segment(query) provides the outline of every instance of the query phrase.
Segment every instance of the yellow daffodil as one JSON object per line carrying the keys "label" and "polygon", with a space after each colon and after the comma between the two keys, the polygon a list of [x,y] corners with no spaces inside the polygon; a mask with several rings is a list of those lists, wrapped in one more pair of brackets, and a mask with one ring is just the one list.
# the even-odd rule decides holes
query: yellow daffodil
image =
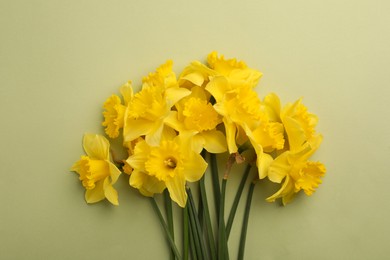
{"label": "yellow daffodil", "polygon": [[207,61],[211,69],[215,70],[218,74],[227,78],[233,87],[249,87],[253,88],[257,85],[262,75],[262,73],[256,70],[252,69],[247,66],[245,62],[241,61],[237,61],[236,59],[227,59],[226,61],[223,55],[219,56],[217,52],[214,51],[207,56]]}
{"label": "yellow daffodil", "polygon": [[256,153],[256,164],[258,169],[259,179],[265,178],[268,174],[268,168],[273,160],[272,156],[265,152],[270,152],[276,149],[279,150],[284,147],[284,143],[283,128],[282,124],[275,122],[264,121],[264,123],[258,127],[253,131],[246,129],[246,132],[251,143]]}
{"label": "yellow daffodil", "polygon": [[105,110],[103,114],[105,121],[101,124],[106,127],[105,130],[106,134],[111,138],[115,138],[119,136],[119,131],[124,125],[124,116],[127,104],[130,102],[133,96],[133,92],[131,86],[131,82],[129,81],[121,87],[120,91],[124,99],[123,105],[121,99],[117,95],[113,95],[107,99],[103,106]]}
{"label": "yellow daffodil", "polygon": [[278,122],[281,123],[280,114],[281,109],[281,105],[279,97],[274,93],[270,93],[264,97],[262,104],[263,109],[266,113],[268,116],[270,121],[274,122]]}
{"label": "yellow daffodil", "polygon": [[187,199],[185,188],[186,181],[192,182],[197,181],[201,178],[207,168],[207,164],[201,156],[193,151],[189,140],[184,140],[178,136],[173,138],[163,135],[159,146],[151,146],[145,141],[138,142],[135,147],[134,154],[126,160],[134,170],[130,178],[130,183],[134,188],[139,188],[142,193],[150,196],[155,193],[160,193],[166,187],[170,194],[171,199],[176,202],[179,206],[184,207]]}
{"label": "yellow daffodil", "polygon": [[211,69],[202,63],[198,61],[193,61],[190,65],[186,67],[180,75],[179,78],[178,82],[180,87],[184,87],[190,89],[195,86],[204,87],[209,81],[210,77],[217,76],[219,73]]}
{"label": "yellow daffodil", "polygon": [[85,198],[88,203],[94,203],[102,200],[106,197],[113,205],[118,205],[118,196],[117,192],[112,185],[115,184],[121,172],[119,170],[109,159],[109,143],[107,139],[102,136],[94,134],[85,134],[83,140],[83,146],[87,156],[81,156],[81,159],[72,166],[71,170],[79,174],[79,178],[86,190]]}
{"label": "yellow daffodil", "polygon": [[317,150],[323,138],[319,136],[312,140],[312,143],[305,143],[305,145],[301,146],[301,150],[296,152],[290,151],[286,151],[280,155],[269,165],[268,174],[268,178],[273,182],[282,184],[281,188],[274,194],[267,199],[267,201],[272,202],[281,197],[284,205],[290,202],[299,191],[303,190],[309,197],[315,190],[321,182],[321,178],[326,172],[325,166],[321,163],[308,161],[308,158]]}
{"label": "yellow daffodil", "polygon": [[236,140],[241,140],[245,141],[245,134],[241,127],[246,126],[251,129],[257,123],[260,117],[260,101],[258,98],[256,93],[250,88],[232,88],[228,80],[223,75],[212,79],[206,87],[206,90],[210,92],[216,100],[216,104],[214,106],[215,110],[223,117],[223,122],[225,126],[228,148],[229,152],[234,153],[238,151]]}
{"label": "yellow daffodil", "polygon": [[129,179],[129,183],[132,187],[136,188],[145,196],[152,196],[156,193],[161,193],[166,187],[164,182],[159,180],[155,177],[147,174],[145,167],[145,161],[147,161],[151,148],[144,140],[140,139],[136,144],[134,148],[133,153],[130,155],[128,160],[126,160],[126,164],[130,166],[133,170]]}
{"label": "yellow daffodil", "polygon": [[261,103],[256,92],[252,89],[258,82],[262,74],[258,71],[248,68],[244,62],[239,62],[235,59],[225,60],[223,56],[219,57],[216,52],[212,52],[208,57],[209,66],[219,74],[210,78],[210,82],[206,85],[206,90],[212,94],[216,102],[215,107],[216,111],[223,116],[223,120],[225,127],[229,152],[233,153],[237,152],[237,147],[236,142],[241,143],[246,141],[245,133],[242,128],[255,129],[258,125],[261,118],[261,114],[260,107]]}
{"label": "yellow daffodil", "polygon": [[177,111],[171,111],[169,116],[166,121],[167,125],[178,131],[182,136],[191,136],[194,151],[200,153],[203,148],[212,153],[221,153],[227,151],[226,142],[226,138],[224,134],[216,128],[222,121],[220,116],[208,101],[208,97],[206,92],[202,87],[194,86],[190,95],[184,98],[175,105]]}
{"label": "yellow daffodil", "polygon": [[174,74],[172,71],[172,62],[168,62],[158,68],[156,72],[148,75],[150,76],[144,78],[144,83],[141,91],[135,94],[128,106],[125,114],[124,133],[124,141],[127,142],[134,140],[141,136],[145,136],[145,141],[151,145],[155,145],[159,144],[164,126],[164,122],[174,104],[184,97],[190,94],[190,90],[183,88],[179,88]]}
{"label": "yellow daffodil", "polygon": [[317,124],[318,120],[317,116],[313,114],[308,112],[306,107],[301,103],[302,99],[300,99],[292,104],[287,104],[282,110],[280,114],[281,120],[283,124],[288,137],[289,149],[292,151],[296,151],[300,150],[302,146],[307,142],[311,143],[316,141],[317,136],[315,132],[315,127]]}

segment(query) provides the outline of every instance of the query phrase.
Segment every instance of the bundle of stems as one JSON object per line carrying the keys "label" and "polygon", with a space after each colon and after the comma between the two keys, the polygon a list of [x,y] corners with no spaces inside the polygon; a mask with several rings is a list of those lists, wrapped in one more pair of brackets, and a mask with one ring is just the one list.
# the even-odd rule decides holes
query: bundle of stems
{"label": "bundle of stems", "polygon": [[[231,206],[229,215],[225,217],[225,206],[226,188],[229,174],[233,164],[237,161],[242,161],[239,154],[232,154],[229,156],[223,176],[220,181],[216,155],[211,153],[202,154],[209,159],[211,174],[211,184],[213,192],[215,208],[215,221],[213,222],[210,212],[209,200],[207,196],[205,181],[205,175],[198,181],[199,191],[198,206],[196,206],[196,202],[190,187],[186,186],[188,198],[186,205],[182,210],[183,219],[182,224],[182,231],[183,247],[181,251],[176,246],[174,234],[174,226],[172,202],[167,191],[163,192],[166,217],[165,219],[154,197],[150,199],[164,230],[170,249],[170,260],[186,260],[190,259],[195,260],[229,260],[228,241],[237,210],[245,185],[248,181],[248,178],[252,165],[248,163],[244,171]],[[249,215],[255,182],[251,181],[249,185],[248,193],[244,211],[238,250],[238,260],[244,259],[245,244],[249,218]],[[216,223],[213,227],[212,223]]]}

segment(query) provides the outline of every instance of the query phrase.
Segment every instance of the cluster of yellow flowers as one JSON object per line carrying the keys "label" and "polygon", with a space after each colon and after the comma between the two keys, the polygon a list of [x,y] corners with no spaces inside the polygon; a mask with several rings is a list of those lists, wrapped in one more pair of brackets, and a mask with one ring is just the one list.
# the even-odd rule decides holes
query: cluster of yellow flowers
{"label": "cluster of yellow flowers", "polygon": [[321,182],[321,178],[325,173],[324,164],[308,160],[318,148],[323,137],[315,131],[318,118],[307,110],[300,99],[282,107],[278,95],[271,93],[260,99],[254,88],[260,80],[262,73],[235,59],[227,59],[213,51],[207,58],[207,65],[197,61],[191,62],[177,78],[172,69],[172,61],[167,61],[154,72],[143,78],[141,90],[134,94],[130,80],[120,88],[121,97],[112,94],[104,104],[104,122],[102,123],[109,138],[117,138],[123,134],[123,145],[128,152],[128,158],[119,163],[110,161],[110,143],[104,136],[93,134],[85,134],[83,142],[86,155],[73,165],[72,170],[78,173],[81,181],[86,190],[85,197],[88,203],[98,202],[106,198],[113,204],[118,205],[118,195],[113,186],[118,179],[122,171],[130,175],[129,182],[131,186],[138,189],[144,196],[152,196],[167,189],[171,198],[181,207],[185,207],[187,201],[186,182],[197,182],[204,174],[208,165],[201,155],[202,150],[214,154],[227,152],[236,156],[246,149],[252,149],[256,155],[255,161],[258,171],[258,180],[267,179],[272,182],[281,184],[280,189],[266,200],[272,202],[280,197],[285,205],[302,189],[306,195],[311,195]]}

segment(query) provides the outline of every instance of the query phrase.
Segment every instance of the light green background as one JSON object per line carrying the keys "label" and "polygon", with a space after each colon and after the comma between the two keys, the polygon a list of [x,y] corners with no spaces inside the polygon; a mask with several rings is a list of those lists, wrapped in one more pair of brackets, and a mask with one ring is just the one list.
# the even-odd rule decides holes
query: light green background
{"label": "light green background", "polygon": [[[327,164],[327,175],[317,192],[310,198],[300,195],[294,203],[286,207],[265,202],[264,198],[273,190],[263,185],[256,187],[251,214],[246,253],[247,259],[389,259],[390,209],[389,204],[390,164],[389,81],[390,55],[390,2],[383,0],[273,1],[257,0],[225,1],[187,0],[119,1],[33,1],[1,0],[0,5],[0,108],[1,114],[0,163],[0,259],[167,259],[168,253],[164,237],[149,202],[128,186],[125,176],[117,185],[120,195],[120,207],[114,207],[105,202],[89,206],[83,200],[84,191],[75,174],[68,170],[82,153],[81,139],[84,132],[101,132],[101,105],[109,95],[117,92],[120,85],[130,79],[138,85],[142,77],[168,59],[174,59],[177,73],[191,60],[204,60],[209,51],[216,50],[228,57],[237,57],[265,73],[258,90],[260,95],[275,91],[285,103],[304,96],[304,103],[321,118],[317,129],[326,137],[315,158]],[[237,221],[230,244],[232,260],[236,257],[239,226]],[[236,176],[230,183],[232,188],[239,181]]]}

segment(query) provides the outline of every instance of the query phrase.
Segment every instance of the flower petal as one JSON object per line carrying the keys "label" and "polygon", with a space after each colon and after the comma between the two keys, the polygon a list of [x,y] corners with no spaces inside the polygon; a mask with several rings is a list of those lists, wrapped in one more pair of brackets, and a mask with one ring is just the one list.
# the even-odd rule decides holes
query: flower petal
{"label": "flower petal", "polygon": [[226,92],[231,89],[228,81],[226,77],[222,76],[216,76],[207,84],[205,88],[208,92],[212,94],[212,95],[218,103],[222,101]]}
{"label": "flower petal", "polygon": [[112,163],[108,161],[107,162],[109,166],[109,170],[112,184],[115,184],[121,173],[121,171]]}
{"label": "flower petal", "polygon": [[132,141],[143,135],[147,135],[150,131],[154,126],[155,122],[148,120],[140,118],[138,119],[133,119],[131,118],[127,120],[126,121],[124,129],[124,141],[127,142]]}
{"label": "flower petal", "polygon": [[290,178],[289,175],[287,175],[281,187],[277,192],[266,199],[269,202],[273,202],[278,198],[279,198],[283,197],[289,193],[293,192],[293,188],[294,188]]}
{"label": "flower petal", "polygon": [[144,141],[139,141],[135,146],[133,155],[130,156],[126,161],[133,169],[144,170],[145,170],[145,162],[148,158],[151,150],[150,146]]}
{"label": "flower petal", "polygon": [[164,127],[163,121],[161,120],[158,121],[154,123],[152,130],[151,128],[150,131],[145,137],[145,141],[150,145],[153,146],[157,146],[159,145],[161,140],[162,134]]}
{"label": "flower petal", "polygon": [[129,182],[130,186],[131,186],[138,189],[142,195],[150,197],[154,195],[156,193],[162,193],[163,191],[166,187],[164,182],[160,181],[156,178],[145,173],[140,171],[133,171],[132,175],[130,177]]}
{"label": "flower petal", "polygon": [[269,168],[268,173],[268,177],[272,182],[279,183],[287,176],[288,176],[290,171],[291,171],[291,166],[288,160],[289,158],[289,151],[287,151],[278,156],[272,163]]}
{"label": "flower petal", "polygon": [[184,130],[184,126],[183,122],[178,120],[178,115],[177,111],[170,111],[169,115],[164,119],[164,123],[179,132],[180,132]]}
{"label": "flower petal", "polygon": [[237,129],[235,124],[229,120],[224,117],[223,120],[225,128],[228,148],[230,154],[235,153],[237,152],[238,148],[237,149],[236,139],[236,135]]}
{"label": "flower petal", "polygon": [[125,105],[127,105],[132,99],[134,95],[133,92],[132,86],[132,82],[130,81],[129,81],[123,85],[120,89],[120,93],[122,94],[124,101]]}
{"label": "flower petal", "polygon": [[281,122],[280,115],[281,106],[279,97],[274,93],[270,93],[265,97],[263,102],[265,106],[267,113],[269,117],[270,121],[277,122]]}
{"label": "flower petal", "polygon": [[110,159],[109,158],[109,149],[110,145],[108,140],[103,136],[96,134],[85,134],[83,140],[83,146],[86,153],[91,159],[106,160]]}
{"label": "flower petal", "polygon": [[191,139],[192,149],[195,153],[200,153],[204,147],[206,143],[204,137],[203,139],[203,135],[199,134],[194,134]]}
{"label": "flower petal", "polygon": [[185,88],[177,88],[174,87],[166,89],[165,94],[165,96],[169,105],[172,106],[176,103],[181,99],[191,94],[191,91]]}
{"label": "flower petal", "polygon": [[269,168],[269,167],[273,161],[273,160],[272,156],[266,153],[262,153],[260,157],[259,154],[257,160],[257,165],[259,174],[259,178],[262,179],[268,176]]}
{"label": "flower petal", "polygon": [[85,199],[87,203],[95,203],[105,199],[105,197],[103,189],[103,180],[101,180],[95,183],[95,188],[87,190],[86,189],[85,195]]}
{"label": "flower petal", "polygon": [[166,185],[170,194],[171,199],[177,203],[180,207],[184,208],[187,200],[187,194],[185,188],[185,179],[183,175],[178,175],[173,178],[168,178],[166,181]]}
{"label": "flower petal", "polygon": [[205,131],[200,134],[204,139],[204,147],[208,152],[213,153],[222,153],[226,151],[227,151],[227,144],[226,137],[221,131],[217,130],[213,130],[209,131]]}
{"label": "flower petal", "polygon": [[198,181],[203,175],[204,174],[206,170],[208,165],[201,155],[191,151],[186,157],[185,161],[183,163],[183,167],[184,169],[182,171],[186,180],[192,182]]}
{"label": "flower petal", "polygon": [[113,187],[111,182],[108,177],[104,181],[103,188],[105,197],[114,205],[119,205],[118,200],[118,194],[117,192]]}

